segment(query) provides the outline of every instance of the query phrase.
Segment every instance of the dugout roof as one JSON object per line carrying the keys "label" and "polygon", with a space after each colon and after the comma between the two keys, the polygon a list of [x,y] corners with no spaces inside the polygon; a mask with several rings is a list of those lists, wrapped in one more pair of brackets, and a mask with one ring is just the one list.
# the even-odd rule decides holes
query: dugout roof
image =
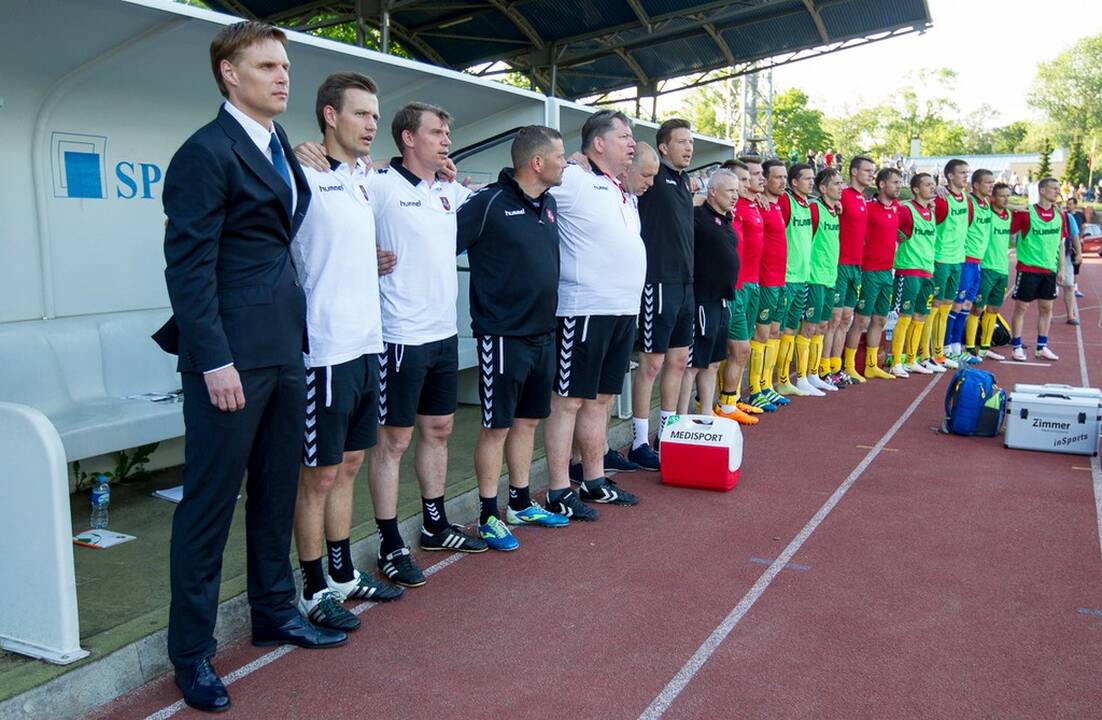
{"label": "dugout roof", "polygon": [[206,0],[210,8],[303,31],[356,22],[361,29],[387,27],[388,36],[413,53],[417,59],[459,71],[499,60],[528,75],[543,92],[570,99],[593,96],[635,86],[641,95],[661,94],[658,84],[667,79],[725,69],[736,75],[927,28],[932,21],[926,0],[750,0],[718,2],[683,0],[283,0]]}

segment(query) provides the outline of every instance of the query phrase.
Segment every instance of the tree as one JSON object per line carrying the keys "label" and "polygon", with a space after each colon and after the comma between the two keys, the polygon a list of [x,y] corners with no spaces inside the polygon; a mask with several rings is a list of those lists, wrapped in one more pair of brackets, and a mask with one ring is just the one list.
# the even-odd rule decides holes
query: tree
{"label": "tree", "polygon": [[1010,153],[1034,151],[1038,148],[1023,146],[1030,128],[1029,123],[1022,121],[1016,121],[1007,125],[991,130],[991,153]]}
{"label": "tree", "polygon": [[1038,169],[1038,177],[1042,179],[1051,176],[1052,172],[1051,167],[1050,160],[1053,149],[1048,137],[1043,138],[1040,150],[1040,161]]}
{"label": "tree", "polygon": [[1084,150],[1082,138],[1077,136],[1073,140],[1070,147],[1065,168],[1064,179],[1073,186],[1077,186],[1081,183],[1086,184],[1089,170],[1088,165],[1088,159]]}
{"label": "tree", "polygon": [[786,154],[794,148],[801,157],[808,149],[825,151],[833,146],[831,135],[823,128],[824,118],[823,112],[809,108],[809,98],[803,91],[796,88],[790,88],[773,99],[773,136],[775,148],[779,154]]}
{"label": "tree", "polygon": [[691,89],[685,93],[678,114],[691,122],[694,132],[718,138],[727,137],[727,123],[724,114],[726,101],[725,92],[722,83],[717,82]]}
{"label": "tree", "polygon": [[1062,143],[1071,141],[1077,133],[1086,134],[1102,131],[1102,102],[1098,102],[1102,94],[1102,34],[1083,38],[1048,62],[1039,65],[1028,100],[1031,105],[1042,110],[1057,127],[1059,132],[1055,139]]}

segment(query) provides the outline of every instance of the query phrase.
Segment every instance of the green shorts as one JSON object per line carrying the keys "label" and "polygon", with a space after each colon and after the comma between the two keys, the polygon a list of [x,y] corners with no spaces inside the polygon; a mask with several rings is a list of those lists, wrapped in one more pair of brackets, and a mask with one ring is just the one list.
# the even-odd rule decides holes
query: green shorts
{"label": "green shorts", "polygon": [[842,307],[853,308],[857,306],[860,296],[863,283],[863,275],[859,265],[839,265],[837,279],[835,287],[835,307]]}
{"label": "green shorts", "polygon": [[988,306],[999,307],[1003,304],[1008,286],[1008,275],[990,270],[981,268],[980,290],[973,304],[977,308],[983,308]]}
{"label": "green shorts", "polygon": [[933,275],[933,282],[935,289],[936,301],[955,301],[959,288],[961,273],[961,263],[941,263],[935,262],[935,267]]}
{"label": "green shorts", "polygon": [[874,316],[886,317],[893,306],[893,278],[891,270],[882,270],[880,271],[867,271],[863,273],[860,285],[860,296],[855,312],[863,316]]}
{"label": "green shorts", "polygon": [[775,322],[782,322],[785,306],[785,288],[781,285],[771,287],[758,287],[757,324],[769,325]]}
{"label": "green shorts", "polygon": [[935,288],[933,279],[910,275],[896,277],[893,300],[893,305],[901,315],[926,315],[930,313]]}
{"label": "green shorts", "polygon": [[758,317],[759,289],[756,283],[745,283],[742,288],[737,289],[731,305],[731,315],[728,330],[728,339],[739,341],[749,341],[754,334],[756,318]]}
{"label": "green shorts", "polygon": [[807,284],[807,302],[804,310],[803,321],[814,324],[830,321],[833,312],[835,296],[835,288],[817,284]]}
{"label": "green shorts", "polygon": [[799,328],[808,299],[808,287],[806,283],[786,283],[784,292],[786,308],[784,313],[783,330],[795,330]]}

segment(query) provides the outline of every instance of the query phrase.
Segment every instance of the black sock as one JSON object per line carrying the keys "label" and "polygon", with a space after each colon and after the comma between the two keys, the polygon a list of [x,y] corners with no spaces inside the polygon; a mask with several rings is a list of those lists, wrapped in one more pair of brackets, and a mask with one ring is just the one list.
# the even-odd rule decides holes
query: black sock
{"label": "black sock", "polygon": [[327,541],[329,575],[336,582],[345,583],[354,580],[354,570],[350,552],[350,538],[337,541]]}
{"label": "black sock", "polygon": [[444,495],[436,498],[422,498],[423,520],[423,527],[430,533],[434,534],[448,528],[448,522],[444,502]]}
{"label": "black sock", "polygon": [[390,553],[405,546],[398,528],[398,522],[396,518],[384,519],[376,518],[376,523],[380,536],[380,553],[383,558]]}
{"label": "black sock", "polygon": [[306,599],[310,599],[318,592],[325,590],[327,587],[321,558],[313,560],[304,560],[300,561],[303,574],[303,595]]}
{"label": "black sock", "polygon": [[519,512],[528,508],[531,504],[530,494],[528,486],[522,487],[516,487],[509,485],[509,507],[515,511]]}
{"label": "black sock", "polygon": [[480,524],[486,524],[491,516],[496,517],[499,515],[498,500],[496,496],[487,498],[480,496]]}

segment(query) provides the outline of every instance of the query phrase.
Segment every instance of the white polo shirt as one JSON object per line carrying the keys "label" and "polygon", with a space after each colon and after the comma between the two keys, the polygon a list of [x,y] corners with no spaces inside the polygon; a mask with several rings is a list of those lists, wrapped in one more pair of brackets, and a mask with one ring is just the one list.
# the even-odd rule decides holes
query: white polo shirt
{"label": "white polo shirt", "polygon": [[313,193],[306,215],[291,245],[291,250],[299,280],[307,299],[307,328],[310,352],[303,357],[307,367],[334,366],[365,355],[383,352],[375,230],[375,222],[366,181],[372,172],[361,160],[352,168],[331,159],[331,172],[320,172],[304,166],[303,171]]}
{"label": "white polo shirt", "polygon": [[456,306],[458,286],[456,258],[457,209],[473,193],[459,183],[437,181],[426,183],[403,167],[399,158],[395,158],[388,169],[375,171],[367,181],[376,220],[377,241],[380,248],[394,252],[398,259],[394,271],[380,279],[383,339],[387,344],[418,345],[445,339],[457,334],[457,317]]}
{"label": "white polo shirt", "polygon": [[592,171],[570,164],[564,172],[562,185],[550,189],[557,202],[560,240],[560,273],[557,316],[599,315],[637,315],[646,272],[646,252],[640,235],[638,213],[632,197],[619,183],[594,165]]}

